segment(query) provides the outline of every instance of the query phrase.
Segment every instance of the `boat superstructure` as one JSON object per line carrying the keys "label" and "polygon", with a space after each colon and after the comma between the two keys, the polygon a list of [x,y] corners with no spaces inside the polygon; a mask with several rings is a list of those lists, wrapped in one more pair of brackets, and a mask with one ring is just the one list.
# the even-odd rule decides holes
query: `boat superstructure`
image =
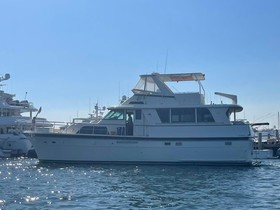
{"label": "boat superstructure", "polygon": [[[201,81],[205,79],[205,75],[200,73],[165,74],[153,73],[148,75],[141,75],[139,81],[133,90],[133,96],[123,101],[120,105],[108,108],[109,112],[97,123],[85,124],[77,131],[65,134],[57,133],[43,133],[36,132],[31,134],[31,140],[38,155],[39,160],[43,162],[91,162],[114,163],[154,163],[159,164],[163,163],[172,164],[207,164],[248,165],[252,164],[252,152],[253,132],[249,124],[236,119],[236,113],[241,112],[243,108],[237,104],[237,96],[228,94],[218,93],[216,94],[232,99],[232,104],[206,104],[204,90]],[[178,92],[172,91],[168,84],[174,82],[192,82],[198,82],[199,91],[193,92]]]}

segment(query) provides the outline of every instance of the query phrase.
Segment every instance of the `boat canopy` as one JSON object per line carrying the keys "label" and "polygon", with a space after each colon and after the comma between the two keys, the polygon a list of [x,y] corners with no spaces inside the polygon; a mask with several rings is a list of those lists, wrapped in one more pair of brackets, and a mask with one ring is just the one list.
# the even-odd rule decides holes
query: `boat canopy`
{"label": "boat canopy", "polygon": [[[157,75],[157,76],[161,81],[166,82],[171,82],[188,81],[196,81],[205,80],[205,75],[201,73],[188,73],[170,74],[164,74],[154,73],[151,75]],[[141,75],[141,77],[150,76],[148,75]]]}
{"label": "boat canopy", "polygon": [[166,74],[152,73],[154,74],[146,75],[140,75],[140,79],[133,90],[131,91],[135,94],[142,95],[148,95],[169,96],[174,96],[174,94],[170,89],[165,83],[166,82],[171,82],[192,81],[198,81],[201,86],[200,81],[205,79],[205,75],[201,73],[191,73],[171,74]]}

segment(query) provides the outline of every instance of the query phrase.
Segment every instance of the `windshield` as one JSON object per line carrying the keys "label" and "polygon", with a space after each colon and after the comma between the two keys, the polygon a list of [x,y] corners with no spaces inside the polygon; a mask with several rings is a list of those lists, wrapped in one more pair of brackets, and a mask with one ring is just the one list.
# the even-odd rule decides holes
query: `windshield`
{"label": "windshield", "polygon": [[112,110],[102,119],[109,120],[123,120],[124,118],[124,111],[122,110]]}

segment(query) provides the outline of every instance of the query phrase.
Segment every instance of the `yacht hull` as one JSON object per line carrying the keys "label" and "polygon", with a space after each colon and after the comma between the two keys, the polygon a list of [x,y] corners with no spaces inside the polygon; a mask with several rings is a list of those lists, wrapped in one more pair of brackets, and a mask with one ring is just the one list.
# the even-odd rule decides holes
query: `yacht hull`
{"label": "yacht hull", "polygon": [[252,141],[251,137],[239,137],[183,138],[137,137],[106,135],[89,135],[67,134],[36,133],[31,135],[30,139],[36,151],[38,158],[41,162],[72,163],[84,163],[137,164],[168,164],[213,165],[252,165]]}
{"label": "yacht hull", "polygon": [[[0,157],[18,157],[27,155],[28,151],[30,150],[32,146],[30,141],[29,140],[24,134],[20,133],[11,133],[7,134],[1,134],[0,137],[0,149],[3,151],[1,152],[5,151],[2,155],[2,153],[0,153]],[[6,155],[9,153],[7,151],[10,151],[9,154],[10,155]]]}

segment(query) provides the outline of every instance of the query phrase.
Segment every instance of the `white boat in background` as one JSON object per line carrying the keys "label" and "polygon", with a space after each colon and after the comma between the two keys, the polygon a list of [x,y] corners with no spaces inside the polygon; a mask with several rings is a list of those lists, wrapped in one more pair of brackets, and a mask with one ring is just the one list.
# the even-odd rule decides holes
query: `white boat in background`
{"label": "white boat in background", "polygon": [[[0,157],[13,157],[26,156],[33,149],[30,141],[23,133],[22,131],[31,130],[33,125],[32,122],[32,113],[39,111],[33,105],[33,104],[26,100],[19,101],[14,99],[15,95],[7,93],[0,89]],[[37,118],[36,123],[38,127],[49,126],[51,125],[43,118]],[[0,77],[0,82],[10,79],[10,75],[5,73],[5,77]],[[30,116],[24,116],[21,114],[27,112]]]}
{"label": "white boat in background", "polygon": [[90,112],[89,117],[84,118],[78,117],[80,118],[74,118],[71,123],[67,123],[67,124],[63,126],[59,126],[59,129],[57,129],[57,132],[68,133],[72,134],[75,133],[79,133],[81,128],[87,126],[91,126],[92,128],[92,125],[98,123],[102,118],[103,114],[106,109],[106,107],[99,107],[98,103],[96,103],[93,113],[91,113]]}
{"label": "white boat in background", "polygon": [[[141,75],[139,81],[133,90],[134,95],[121,103],[120,105],[108,108],[109,112],[97,123],[89,123],[72,132],[64,133],[52,133],[34,132],[30,133],[32,143],[41,162],[51,162],[90,163],[153,164],[173,164],[248,165],[252,164],[253,141],[254,135],[250,124],[236,120],[236,114],[244,109],[237,102],[237,96],[221,93],[216,94],[232,99],[232,104],[205,104],[205,94],[201,81],[205,79],[205,75],[201,73],[163,74],[154,73],[147,75]],[[188,82],[193,81],[198,83],[199,90],[195,92],[173,92],[166,83],[175,82]]]}

